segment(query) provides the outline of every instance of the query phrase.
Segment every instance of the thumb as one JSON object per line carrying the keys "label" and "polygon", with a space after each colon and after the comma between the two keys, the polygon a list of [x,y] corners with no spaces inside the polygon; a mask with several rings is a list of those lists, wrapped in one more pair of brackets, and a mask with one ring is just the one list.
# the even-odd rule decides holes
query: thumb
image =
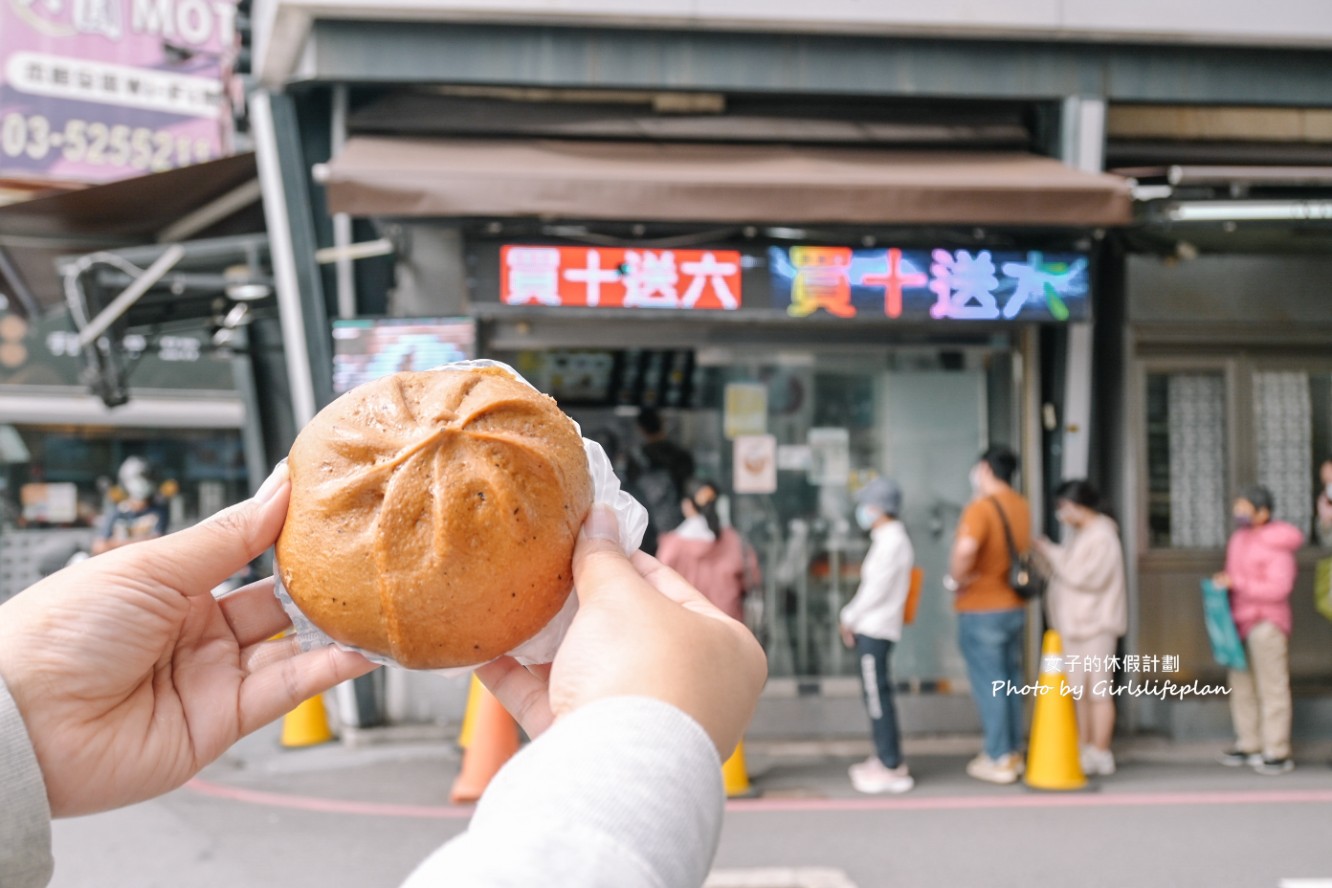
{"label": "thumb", "polygon": [[611,508],[603,504],[594,504],[585,521],[577,542],[573,558],[574,582],[580,605],[585,605],[611,591],[633,586],[643,581],[621,549],[617,516]]}
{"label": "thumb", "polygon": [[123,549],[132,551],[135,558],[144,558],[160,577],[183,591],[205,593],[239,570],[274,544],[283,526],[290,496],[288,465],[284,462],[278,465],[252,498],[227,508],[194,526],[159,539]]}

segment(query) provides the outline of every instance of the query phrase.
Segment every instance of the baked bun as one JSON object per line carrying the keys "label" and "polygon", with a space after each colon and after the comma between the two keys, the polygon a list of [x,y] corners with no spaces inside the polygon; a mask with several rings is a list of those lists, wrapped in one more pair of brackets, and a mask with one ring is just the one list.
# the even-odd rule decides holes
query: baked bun
{"label": "baked bun", "polygon": [[551,399],[498,368],[451,371],[403,372],[360,386],[330,404],[299,434],[288,456],[292,491],[286,523],[277,543],[277,558],[285,587],[304,615],[336,641],[391,658],[409,669],[475,665],[503,654],[532,637],[561,609],[572,587],[571,552],[593,496],[583,443],[574,424]]}

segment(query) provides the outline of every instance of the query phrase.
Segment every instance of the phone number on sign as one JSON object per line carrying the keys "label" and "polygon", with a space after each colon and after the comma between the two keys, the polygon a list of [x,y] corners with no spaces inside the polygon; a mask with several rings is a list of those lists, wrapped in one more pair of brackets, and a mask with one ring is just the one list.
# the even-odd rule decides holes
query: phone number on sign
{"label": "phone number on sign", "polygon": [[11,158],[25,157],[39,161],[58,155],[68,162],[102,166],[125,167],[140,171],[160,171],[212,159],[212,147],[208,140],[176,135],[171,132],[73,119],[67,121],[57,130],[45,116],[9,113],[0,122],[0,153]]}

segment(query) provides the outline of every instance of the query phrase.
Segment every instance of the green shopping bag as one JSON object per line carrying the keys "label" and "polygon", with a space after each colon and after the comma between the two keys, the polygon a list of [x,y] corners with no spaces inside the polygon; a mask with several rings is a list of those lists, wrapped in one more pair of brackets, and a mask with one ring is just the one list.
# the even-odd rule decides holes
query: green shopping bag
{"label": "green shopping bag", "polygon": [[1318,612],[1328,619],[1332,621],[1332,558],[1323,558],[1316,563],[1314,585],[1314,594],[1315,606]]}
{"label": "green shopping bag", "polygon": [[1228,592],[1218,586],[1209,579],[1205,579],[1201,582],[1205,621],[1215,660],[1222,666],[1239,671],[1246,671],[1248,667],[1244,646],[1237,631],[1231,610]]}

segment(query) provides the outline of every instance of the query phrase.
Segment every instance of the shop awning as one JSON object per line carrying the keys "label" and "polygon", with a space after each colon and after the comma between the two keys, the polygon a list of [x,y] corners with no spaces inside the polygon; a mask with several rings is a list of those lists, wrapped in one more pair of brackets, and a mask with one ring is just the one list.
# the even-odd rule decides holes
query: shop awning
{"label": "shop awning", "polygon": [[64,301],[55,266],[56,257],[132,245],[185,240],[206,234],[217,235],[263,230],[255,155],[246,153],[199,164],[37,198],[0,207],[0,245],[9,260],[3,265],[23,279],[12,286],[25,288],[43,311]]}
{"label": "shop awning", "polygon": [[968,224],[1094,227],[1128,225],[1132,217],[1129,184],[1118,176],[1080,172],[1053,159],[1020,153],[873,150],[848,148],[538,140],[422,139],[362,136],[350,139],[342,153],[320,171],[327,186],[331,211],[361,216],[414,217],[515,217],[777,224]]}

